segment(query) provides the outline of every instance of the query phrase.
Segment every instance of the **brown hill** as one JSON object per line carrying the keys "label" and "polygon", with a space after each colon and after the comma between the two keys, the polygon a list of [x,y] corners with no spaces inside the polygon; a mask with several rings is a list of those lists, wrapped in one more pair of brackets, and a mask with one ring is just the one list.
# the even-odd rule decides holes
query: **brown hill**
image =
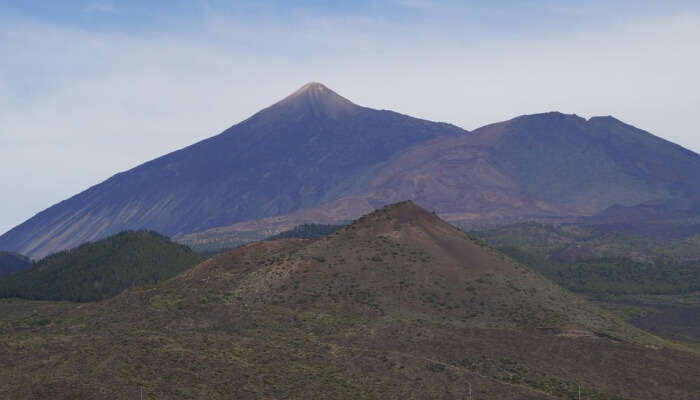
{"label": "brown hill", "polygon": [[471,326],[514,327],[520,326],[558,328],[572,324],[599,332],[623,334],[624,327],[580,298],[567,292],[535,273],[476,243],[460,230],[409,201],[385,207],[362,218],[333,235],[312,243],[282,259],[271,260],[266,268],[250,271],[236,280],[234,295],[254,302],[312,306],[317,303],[322,307],[332,304],[345,309],[424,318],[449,318]]}
{"label": "brown hill", "polygon": [[[474,399],[571,399],[581,384],[583,399],[694,399],[700,389],[700,359],[694,354],[666,348],[650,348],[667,344],[619,322],[593,306],[559,288],[533,272],[470,240],[465,234],[409,202],[374,212],[332,236],[317,241],[288,240],[254,243],[209,260],[153,289],[130,291],[104,302],[82,306],[61,314],[57,308],[33,303],[33,318],[0,323],[0,330],[0,398],[135,398],[143,387],[144,398],[371,398],[382,399],[467,398],[471,386]],[[0,303],[6,317],[28,307],[26,303]]]}

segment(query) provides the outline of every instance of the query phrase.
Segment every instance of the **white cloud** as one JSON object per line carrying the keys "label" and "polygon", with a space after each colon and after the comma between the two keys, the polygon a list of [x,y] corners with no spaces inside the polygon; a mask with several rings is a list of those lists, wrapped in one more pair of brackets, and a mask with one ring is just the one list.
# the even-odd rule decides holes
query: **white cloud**
{"label": "white cloud", "polygon": [[11,192],[0,211],[0,233],[37,212],[120,171],[212,135],[290,93],[307,81],[321,81],[360,105],[391,109],[420,117],[454,123],[469,129],[522,114],[555,110],[587,116],[611,114],[641,128],[698,151],[700,140],[693,128],[700,125],[699,54],[695,49],[700,32],[700,14],[681,14],[654,18],[628,19],[578,32],[556,32],[519,37],[487,34],[468,27],[411,27],[373,18],[330,17],[300,10],[293,21],[270,20],[253,22],[210,15],[203,22],[190,24],[187,32],[101,33],[28,21],[4,20],[0,26],[0,180]]}

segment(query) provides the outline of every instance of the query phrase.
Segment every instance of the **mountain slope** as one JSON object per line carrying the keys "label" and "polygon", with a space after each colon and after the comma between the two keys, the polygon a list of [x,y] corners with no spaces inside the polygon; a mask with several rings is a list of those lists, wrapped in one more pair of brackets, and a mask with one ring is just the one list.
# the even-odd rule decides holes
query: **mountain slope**
{"label": "mountain slope", "polygon": [[[596,117],[586,120],[580,117],[553,112],[523,116],[480,128],[466,135],[440,137],[425,143],[418,144],[399,154],[382,168],[364,190],[318,206],[287,214],[215,229],[222,234],[231,236],[235,232],[255,231],[268,233],[311,222],[333,224],[357,217],[379,205],[409,199],[437,212],[449,221],[468,227],[475,227],[537,219],[568,218],[594,215],[615,205],[630,206],[650,202],[685,204],[698,198],[700,190],[696,177],[700,175],[700,155],[610,117]],[[217,232],[184,236],[181,240],[188,242]]]}
{"label": "mountain slope", "polygon": [[[653,349],[630,342],[665,344],[627,327],[592,305],[564,291],[529,270],[470,240],[465,234],[408,202],[375,212],[319,241],[291,239],[250,244],[209,260],[153,288],[132,290],[103,302],[88,304],[57,315],[54,309],[36,315],[42,322],[0,325],[0,380],[8,383],[0,388],[0,396],[10,398],[134,398],[141,392],[153,398],[311,398],[444,399],[465,398],[471,388],[474,399],[571,399],[582,387],[582,398],[651,400],[661,398],[692,400],[700,388],[698,356],[671,349]],[[27,308],[25,304],[0,303],[0,308]],[[600,334],[607,332],[618,334],[616,338]]]}
{"label": "mountain slope", "polygon": [[31,265],[31,261],[27,257],[22,255],[18,253],[10,252],[0,251],[0,276],[5,275],[27,268]]}
{"label": "mountain slope", "polygon": [[142,232],[124,232],[96,242],[85,244],[71,250],[53,254],[34,264],[31,268],[18,272],[0,280],[0,297],[18,297],[32,299],[55,300],[88,301],[100,300],[114,296],[126,289],[136,286],[151,285],[171,277],[201,262],[203,258],[184,246],[177,244],[154,232],[140,231]]}
{"label": "mountain slope", "polygon": [[286,98],[216,136],[154,160],[122,173],[44,211],[0,237],[0,248],[19,251],[34,258],[127,229],[152,229],[170,236],[288,212],[330,201],[363,188],[385,162],[405,148],[441,135],[458,135],[466,132],[452,125],[421,120],[388,111],[359,107],[320,84],[311,82]]}
{"label": "mountain slope", "polygon": [[[467,228],[499,225],[526,220],[574,220],[584,216],[599,215],[602,221],[618,209],[636,209],[638,204],[658,204],[674,210],[682,208],[682,217],[700,214],[696,205],[700,190],[695,177],[700,176],[700,155],[610,117],[594,117],[588,120],[576,116],[553,112],[523,116],[480,128],[466,135],[440,137],[414,146],[397,155],[380,170],[364,190],[327,203],[290,213],[179,236],[178,241],[194,245],[206,243],[244,241],[246,236],[269,235],[305,223],[337,224],[357,217],[380,205],[409,199],[439,213],[443,218]],[[635,217],[624,220],[625,225],[634,225]],[[667,225],[648,226],[657,230]],[[674,211],[669,217],[680,215],[681,211]]]}
{"label": "mountain slope", "polygon": [[544,114],[517,118],[502,126],[494,126],[486,128],[475,136],[495,136],[494,130],[502,135],[494,150],[501,169],[518,181],[520,190],[547,200],[573,204],[577,209],[599,211],[615,204],[632,205],[651,200],[691,197],[697,195],[700,189],[696,183],[696,175],[700,168],[700,156],[693,152],[610,117],[594,117],[588,120],[574,116],[558,114]]}
{"label": "mountain slope", "polygon": [[388,166],[371,185],[376,196],[380,196],[389,189],[400,196],[410,193],[419,203],[429,205],[441,213],[472,213],[506,216],[541,215],[591,215],[615,204],[632,205],[648,201],[695,197],[700,190],[695,177],[700,173],[700,155],[609,117],[596,117],[586,120],[577,116],[558,113],[547,113],[524,116],[477,129],[469,135],[439,140],[415,147]]}

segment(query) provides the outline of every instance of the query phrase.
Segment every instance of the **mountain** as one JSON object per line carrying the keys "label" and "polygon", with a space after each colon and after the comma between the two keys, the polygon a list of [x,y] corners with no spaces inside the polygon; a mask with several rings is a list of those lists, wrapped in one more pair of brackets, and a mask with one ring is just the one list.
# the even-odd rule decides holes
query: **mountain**
{"label": "mountain", "polygon": [[144,164],[116,176],[46,210],[1,236],[0,247],[36,258],[126,229],[154,229],[187,244],[197,243],[210,250],[217,243],[238,243],[263,238],[304,223],[341,224],[383,205],[409,198],[462,227],[489,226],[526,220],[568,219],[595,215],[614,206],[628,207],[651,202],[681,203],[700,198],[696,177],[700,175],[700,155],[611,117],[584,118],[554,112],[522,116],[467,132],[450,124],[425,121],[383,110],[375,110],[355,105],[319,83],[309,83],[291,95],[216,136]]}
{"label": "mountain", "polygon": [[87,243],[73,249],[53,254],[36,263],[30,268],[18,272],[0,280],[0,297],[16,297],[32,299],[53,300],[89,301],[105,299],[116,295],[128,288],[154,284],[174,276],[202,261],[203,258],[186,247],[178,244],[155,232],[143,231],[137,232],[127,231],[93,243]]}
{"label": "mountain", "polygon": [[553,112],[523,116],[483,127],[464,135],[444,136],[413,146],[391,159],[361,191],[324,204],[291,213],[245,222],[178,237],[184,244],[227,237],[229,241],[238,237],[257,233],[270,234],[309,222],[332,224],[347,221],[371,210],[378,205],[409,199],[439,213],[442,217],[465,228],[486,227],[530,220],[546,221],[578,218],[601,214],[610,209],[634,207],[639,204],[650,203],[686,208],[686,214],[700,215],[700,207],[693,208],[700,189],[696,177],[700,175],[700,155],[611,117],[594,117],[587,120],[578,116]]}
{"label": "mountain", "polygon": [[466,234],[412,203],[401,203],[379,210],[320,240],[287,239],[252,243],[206,261],[152,288],[129,290],[109,300],[56,311],[55,304],[0,302],[0,315],[18,315],[18,311],[33,307],[33,316],[1,323],[3,350],[0,355],[0,398],[133,398],[141,394],[150,398],[321,398],[442,399],[467,398],[471,391],[474,399],[575,399],[580,386],[583,399],[692,399],[700,389],[700,356],[630,327],[595,306],[551,283],[531,270],[470,239]]}
{"label": "mountain", "polygon": [[170,236],[289,212],[334,200],[362,188],[392,156],[408,147],[441,135],[462,135],[465,131],[452,125],[426,121],[383,110],[375,110],[355,105],[319,83],[309,83],[288,97],[218,135],[118,174],[99,184],[38,214],[0,237],[0,247],[21,252],[35,258],[128,229],[152,229]]}
{"label": "mountain", "polygon": [[19,253],[11,252],[0,251],[0,276],[5,275],[27,268],[31,265],[31,261],[25,256]]}

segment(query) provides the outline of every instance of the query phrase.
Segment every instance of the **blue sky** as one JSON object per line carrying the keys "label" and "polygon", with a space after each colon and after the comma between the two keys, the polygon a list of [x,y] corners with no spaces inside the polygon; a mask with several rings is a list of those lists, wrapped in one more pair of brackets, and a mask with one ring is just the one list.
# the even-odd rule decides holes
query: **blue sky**
{"label": "blue sky", "polygon": [[428,119],[451,122],[468,129],[523,114],[556,110],[585,116],[610,115],[700,152],[700,112],[700,52],[696,49],[700,31],[700,4],[696,1],[443,1],[409,0],[339,2],[315,1],[48,1],[26,0],[0,3],[0,180],[13,191],[0,209],[0,233],[41,210],[125,169],[215,134],[285,96],[308,81],[320,81],[356,103],[376,108],[385,108]]}
{"label": "blue sky", "polygon": [[231,17],[266,18],[289,18],[300,12],[307,12],[319,15],[341,17],[364,17],[411,23],[421,22],[443,23],[446,19],[462,23],[480,22],[498,29],[537,28],[548,29],[553,26],[568,27],[574,24],[634,16],[652,16],[697,9],[697,2],[672,0],[664,1],[625,0],[609,1],[577,1],[571,0],[549,1],[506,1],[486,2],[479,0],[446,1],[416,0],[372,1],[365,0],[347,1],[234,1],[211,0],[198,2],[181,0],[163,1],[139,1],[131,0],[109,1],[84,1],[68,0],[64,1],[30,0],[10,1],[2,6],[5,13],[50,22],[81,26],[85,28],[101,30],[109,29],[137,31],[155,25],[163,26],[176,20],[182,21],[205,18],[211,13]]}

